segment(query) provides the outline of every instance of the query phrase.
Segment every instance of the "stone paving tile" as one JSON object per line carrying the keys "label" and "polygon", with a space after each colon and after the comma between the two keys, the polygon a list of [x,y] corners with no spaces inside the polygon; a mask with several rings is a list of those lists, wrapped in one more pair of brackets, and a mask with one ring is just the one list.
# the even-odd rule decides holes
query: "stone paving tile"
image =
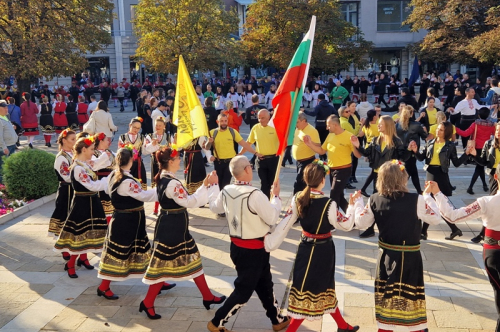
{"label": "stone paving tile", "polygon": [[442,328],[469,328],[480,329],[482,328],[477,317],[473,313],[469,313],[461,311],[433,311],[434,318],[436,322],[437,327]]}

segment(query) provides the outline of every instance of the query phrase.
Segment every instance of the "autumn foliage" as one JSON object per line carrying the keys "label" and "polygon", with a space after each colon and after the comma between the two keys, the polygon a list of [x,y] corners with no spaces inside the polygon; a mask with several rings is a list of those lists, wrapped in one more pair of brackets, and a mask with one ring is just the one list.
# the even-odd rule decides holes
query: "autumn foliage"
{"label": "autumn foliage", "polygon": [[87,64],[84,54],[102,50],[106,45],[111,43],[110,26],[112,19],[113,3],[107,0],[56,0],[52,1],[36,0],[1,0],[0,5],[0,77],[14,75],[22,91],[27,91],[30,82],[40,77],[71,76],[76,72],[83,70]]}
{"label": "autumn foliage", "polygon": [[142,59],[147,66],[158,72],[172,73],[177,72],[178,60],[179,55],[183,55],[187,66],[189,70],[197,69],[201,70],[219,68],[225,63],[231,66],[242,62],[239,54],[238,41],[230,35],[237,33],[239,20],[234,8],[228,11],[221,0],[140,0],[136,8],[134,24],[135,32],[138,38],[138,47],[136,55]]}
{"label": "autumn foliage", "polygon": [[428,30],[428,34],[418,46],[423,59],[429,59],[437,62],[450,63],[455,62],[465,64],[475,64],[486,65],[497,64],[500,51],[500,8],[498,0],[413,0],[410,5],[413,9],[406,22],[411,25],[413,31],[424,29]]}
{"label": "autumn foliage", "polygon": [[370,51],[371,43],[364,40],[360,31],[342,18],[338,1],[308,0],[257,0],[248,7],[245,28],[246,32],[243,36],[243,45],[248,63],[254,66],[272,66],[278,68],[287,68],[292,57],[304,34],[308,31],[312,15],[317,15],[317,23],[310,69],[332,73],[348,68],[353,62],[358,68],[362,68],[366,63],[362,58]]}

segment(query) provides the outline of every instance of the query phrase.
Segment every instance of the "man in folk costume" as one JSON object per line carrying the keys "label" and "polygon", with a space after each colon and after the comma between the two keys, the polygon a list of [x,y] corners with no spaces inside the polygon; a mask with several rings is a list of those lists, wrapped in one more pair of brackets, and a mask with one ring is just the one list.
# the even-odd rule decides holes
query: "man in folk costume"
{"label": "man in folk costume", "polygon": [[235,289],[215,314],[214,318],[206,325],[210,332],[229,331],[223,326],[242,306],[248,302],[254,291],[256,292],[272,323],[274,331],[279,331],[285,328],[289,323],[289,319],[280,315],[278,305],[273,292],[273,285],[269,262],[270,254],[264,249],[264,236],[269,233],[271,226],[275,225],[281,210],[281,201],[279,197],[280,186],[277,182],[272,188],[271,202],[263,192],[251,185],[253,175],[250,162],[245,156],[236,156],[231,161],[229,165],[231,173],[236,179],[235,184],[227,185],[222,191],[216,190],[209,196],[210,211],[221,214],[225,212],[228,220],[231,241],[230,254],[237,273],[237,277],[234,283]]}

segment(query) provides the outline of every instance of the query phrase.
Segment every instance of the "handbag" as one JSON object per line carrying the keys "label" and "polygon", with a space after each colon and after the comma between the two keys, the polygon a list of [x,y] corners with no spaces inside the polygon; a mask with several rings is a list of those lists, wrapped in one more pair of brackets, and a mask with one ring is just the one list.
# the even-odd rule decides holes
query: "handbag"
{"label": "handbag", "polygon": [[87,132],[88,134],[93,135],[95,134],[96,126],[95,120],[93,116],[95,112],[92,112],[92,113],[88,120],[83,126],[83,132]]}
{"label": "handbag", "polygon": [[467,142],[467,148],[471,148],[475,149],[476,144],[476,140],[477,130],[478,124],[476,123],[475,122],[474,139],[469,139]]}

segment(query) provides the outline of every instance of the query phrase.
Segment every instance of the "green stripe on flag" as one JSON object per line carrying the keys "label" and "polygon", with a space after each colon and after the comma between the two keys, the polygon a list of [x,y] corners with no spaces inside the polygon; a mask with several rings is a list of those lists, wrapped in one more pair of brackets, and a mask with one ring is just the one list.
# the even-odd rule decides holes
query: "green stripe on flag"
{"label": "green stripe on flag", "polygon": [[311,43],[311,40],[302,41],[294,56],[290,63],[289,67],[287,68],[293,68],[291,67],[299,66],[302,64],[306,64],[308,59],[309,52]]}

